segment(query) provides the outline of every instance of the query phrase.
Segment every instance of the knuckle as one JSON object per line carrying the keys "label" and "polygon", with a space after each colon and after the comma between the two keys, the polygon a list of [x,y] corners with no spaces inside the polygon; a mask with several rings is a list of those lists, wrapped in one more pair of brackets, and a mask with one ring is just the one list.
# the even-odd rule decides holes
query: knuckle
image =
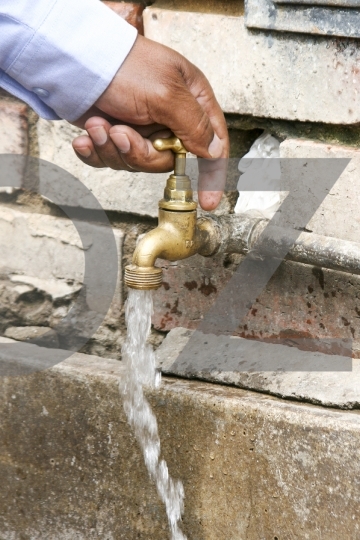
{"label": "knuckle", "polygon": [[213,136],[213,131],[210,122],[209,118],[204,114],[203,114],[196,126],[193,129],[192,135],[194,139],[194,141],[198,141],[203,144],[210,144]]}
{"label": "knuckle", "polygon": [[161,85],[158,89],[157,94],[158,100],[158,104],[160,107],[164,107],[164,104],[171,103],[172,105],[174,98],[174,86],[170,81],[167,83],[165,83]]}

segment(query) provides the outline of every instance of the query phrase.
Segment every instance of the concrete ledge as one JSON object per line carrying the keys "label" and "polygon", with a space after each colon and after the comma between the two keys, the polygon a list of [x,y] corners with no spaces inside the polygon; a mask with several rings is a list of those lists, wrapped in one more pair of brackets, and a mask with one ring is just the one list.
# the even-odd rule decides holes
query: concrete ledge
{"label": "concrete ledge", "polygon": [[[157,416],[162,443],[162,455],[168,462],[172,475],[183,480],[186,494],[183,527],[189,539],[223,540],[291,538],[333,540],[337,538],[357,538],[360,515],[359,466],[360,420],[359,414],[288,402],[238,389],[185,380],[164,379],[161,389],[148,395]],[[49,370],[26,377],[0,379],[0,406],[0,537],[6,539],[88,540],[94,538],[113,540],[162,540],[168,536],[165,512],[149,479],[137,445],[125,419],[118,388],[123,369],[120,362],[77,354]]]}
{"label": "concrete ledge", "polygon": [[165,374],[231,385],[280,397],[345,409],[360,409],[360,359],[301,350],[293,346],[268,343],[231,336],[217,336],[181,328],[174,328],[167,336],[157,351],[157,360],[159,366]]}

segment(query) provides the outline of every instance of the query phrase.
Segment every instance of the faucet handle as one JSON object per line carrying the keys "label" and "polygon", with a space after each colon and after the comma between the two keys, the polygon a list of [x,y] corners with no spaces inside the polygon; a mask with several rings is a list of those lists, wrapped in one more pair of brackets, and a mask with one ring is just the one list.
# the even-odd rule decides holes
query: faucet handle
{"label": "faucet handle", "polygon": [[154,148],[159,151],[172,150],[175,155],[175,163],[174,172],[175,176],[184,176],[186,167],[186,153],[187,151],[183,145],[181,140],[175,136],[169,138],[163,139],[162,138],[156,139],[153,143]]}
{"label": "faucet handle", "polygon": [[175,136],[166,139],[160,138],[153,141],[153,145],[156,150],[160,151],[171,150],[176,154],[186,154],[187,151],[183,145],[181,140]]}

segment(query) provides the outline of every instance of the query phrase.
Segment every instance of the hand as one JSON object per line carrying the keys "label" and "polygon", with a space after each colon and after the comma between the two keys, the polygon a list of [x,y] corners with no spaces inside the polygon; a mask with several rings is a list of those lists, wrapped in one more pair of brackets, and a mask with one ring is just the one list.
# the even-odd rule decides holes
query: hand
{"label": "hand", "polygon": [[229,150],[228,134],[224,117],[209,83],[201,71],[176,52],[139,35],[132,49],[110,85],[87,114],[76,122],[78,126],[87,128],[88,136],[79,137],[73,141],[73,147],[82,161],[91,166],[138,171],[163,172],[173,169],[174,157],[171,152],[157,152],[150,142],[158,137],[170,136],[172,132],[182,140],[187,150],[202,158],[221,158],[200,160],[199,167],[199,200],[202,207],[208,210],[215,208],[219,203],[225,183],[226,175],[226,160]]}

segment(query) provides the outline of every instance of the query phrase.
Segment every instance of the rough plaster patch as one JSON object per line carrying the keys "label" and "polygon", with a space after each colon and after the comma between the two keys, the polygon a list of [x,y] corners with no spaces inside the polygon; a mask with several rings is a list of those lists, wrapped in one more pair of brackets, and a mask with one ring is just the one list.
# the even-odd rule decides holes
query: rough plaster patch
{"label": "rough plaster patch", "polygon": [[37,278],[32,276],[18,275],[11,275],[10,278],[12,282],[17,283],[24,283],[30,285],[39,290],[43,291],[48,294],[54,300],[61,298],[64,298],[72,296],[82,288],[82,284],[71,285],[63,281],[58,280],[54,280],[48,279],[48,280]]}
{"label": "rough plaster patch", "polygon": [[[0,258],[2,267],[7,267],[10,273],[24,274],[43,279],[67,279],[82,282],[84,269],[84,248],[74,225],[68,220],[40,214],[22,212],[3,206],[0,210]],[[91,249],[91,233],[89,239],[85,245],[85,249]]]}

